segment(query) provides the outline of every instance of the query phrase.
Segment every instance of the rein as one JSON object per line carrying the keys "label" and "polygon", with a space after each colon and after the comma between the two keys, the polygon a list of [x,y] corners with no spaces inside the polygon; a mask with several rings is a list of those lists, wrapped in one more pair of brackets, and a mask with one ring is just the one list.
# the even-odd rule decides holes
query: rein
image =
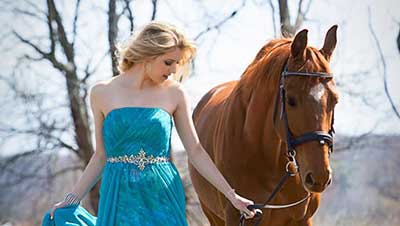
{"label": "rein", "polygon": [[[309,77],[334,78],[331,73],[321,72],[294,72],[288,71],[288,64],[286,60],[280,78],[279,91],[274,109],[274,123],[277,109],[277,103],[279,98],[281,105],[280,119],[284,121],[286,136],[287,151],[288,161],[286,165],[286,172],[284,176],[282,176],[280,180],[270,195],[264,203],[260,204],[253,204],[246,207],[250,210],[256,210],[256,216],[255,214],[256,221],[254,226],[258,226],[262,219],[262,209],[279,209],[292,207],[302,203],[307,200],[308,200],[311,195],[309,192],[305,197],[298,201],[284,205],[276,205],[268,204],[277,194],[283,186],[289,177],[295,176],[298,172],[299,167],[295,158],[296,154],[295,146],[311,141],[318,141],[322,145],[328,144],[329,149],[329,153],[333,153],[333,138],[335,131],[333,126],[334,120],[334,112],[332,118],[331,127],[328,133],[321,131],[315,131],[304,134],[295,138],[290,130],[286,110],[286,106],[285,99],[286,101],[285,78],[290,76]],[[239,226],[245,226],[245,214],[241,212]],[[293,165],[294,170],[293,172],[289,169],[290,165]]]}

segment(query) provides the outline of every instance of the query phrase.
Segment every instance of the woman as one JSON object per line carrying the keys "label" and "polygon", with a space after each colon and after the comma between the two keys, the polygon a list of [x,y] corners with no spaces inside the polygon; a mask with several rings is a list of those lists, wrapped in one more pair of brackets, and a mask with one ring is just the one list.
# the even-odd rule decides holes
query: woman
{"label": "woman", "polygon": [[118,49],[120,75],[99,83],[92,87],[90,94],[91,108],[94,116],[96,145],[96,150],[78,182],[64,200],[54,205],[50,212],[51,218],[56,217],[59,208],[77,205],[80,201],[98,180],[102,176],[98,214],[95,225],[162,225],[167,226],[186,225],[184,189],[177,170],[170,160],[170,151],[171,131],[174,120],[177,131],[188,154],[188,159],[205,178],[227,197],[233,206],[246,214],[249,219],[256,213],[245,208],[253,202],[236,194],[218,170],[199,142],[191,117],[187,96],[179,82],[168,79],[172,74],[180,80],[178,70],[183,72],[195,53],[195,47],[173,26],[158,22],[152,22],[143,28],[143,30]]}

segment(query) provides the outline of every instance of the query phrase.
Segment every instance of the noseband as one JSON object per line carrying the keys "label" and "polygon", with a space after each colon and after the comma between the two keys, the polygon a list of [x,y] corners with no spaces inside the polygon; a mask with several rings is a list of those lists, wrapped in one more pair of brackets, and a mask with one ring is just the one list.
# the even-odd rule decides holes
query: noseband
{"label": "noseband", "polygon": [[[322,145],[328,144],[329,153],[333,153],[333,138],[335,131],[333,126],[334,122],[334,114],[333,112],[330,130],[328,132],[322,131],[315,131],[306,133],[300,136],[294,137],[290,129],[286,109],[286,98],[285,79],[288,77],[308,77],[329,78],[333,78],[332,73],[320,72],[294,72],[288,71],[288,60],[287,60],[282,70],[280,77],[279,92],[276,96],[273,119],[274,124],[279,100],[281,105],[280,119],[284,121],[286,136],[288,162],[286,165],[286,173],[280,180],[266,201],[262,204],[249,205],[247,208],[250,210],[256,209],[256,218],[258,218],[253,226],[256,226],[260,224],[262,217],[262,213],[261,209],[265,208],[274,209],[287,208],[295,206],[305,201],[311,196],[309,192],[307,196],[300,200],[286,205],[270,205],[268,204],[275,196],[290,176],[295,176],[298,172],[298,165],[295,158],[296,154],[296,147],[301,144],[312,141],[317,141]],[[245,215],[243,212],[240,217],[240,226],[245,226]],[[293,165],[294,171],[290,171],[290,165]]]}

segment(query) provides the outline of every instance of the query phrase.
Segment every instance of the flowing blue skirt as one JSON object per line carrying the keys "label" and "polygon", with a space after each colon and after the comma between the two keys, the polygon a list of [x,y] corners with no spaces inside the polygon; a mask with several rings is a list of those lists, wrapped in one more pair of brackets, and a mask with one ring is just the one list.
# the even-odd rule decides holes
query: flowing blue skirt
{"label": "flowing blue skirt", "polygon": [[120,163],[106,163],[100,189],[100,195],[99,208],[97,217],[93,216],[80,205],[72,205],[62,208],[56,210],[52,221],[48,211],[44,217],[42,226],[56,225],[97,226],[129,225],[136,226],[187,226],[185,210],[186,205],[185,201],[183,185],[178,172],[175,166],[172,162],[167,162],[149,165],[142,171],[132,164]]}

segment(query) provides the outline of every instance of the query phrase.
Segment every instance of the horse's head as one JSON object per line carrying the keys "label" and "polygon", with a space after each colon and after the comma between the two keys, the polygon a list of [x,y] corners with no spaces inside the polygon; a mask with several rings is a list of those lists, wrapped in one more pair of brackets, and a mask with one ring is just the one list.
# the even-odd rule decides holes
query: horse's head
{"label": "horse's head", "polygon": [[307,30],[303,30],[296,35],[290,45],[290,55],[282,71],[280,86],[282,87],[276,99],[275,128],[281,140],[285,141],[288,147],[290,154],[296,153],[295,156],[299,166],[299,170],[303,185],[309,192],[322,192],[330,183],[332,179],[329,157],[332,134],[333,114],[335,106],[338,101],[338,96],[335,90],[335,84],[330,72],[329,62],[336,44],[336,32],[337,26],[333,26],[327,33],[323,47],[319,50],[313,47],[307,46]]}

